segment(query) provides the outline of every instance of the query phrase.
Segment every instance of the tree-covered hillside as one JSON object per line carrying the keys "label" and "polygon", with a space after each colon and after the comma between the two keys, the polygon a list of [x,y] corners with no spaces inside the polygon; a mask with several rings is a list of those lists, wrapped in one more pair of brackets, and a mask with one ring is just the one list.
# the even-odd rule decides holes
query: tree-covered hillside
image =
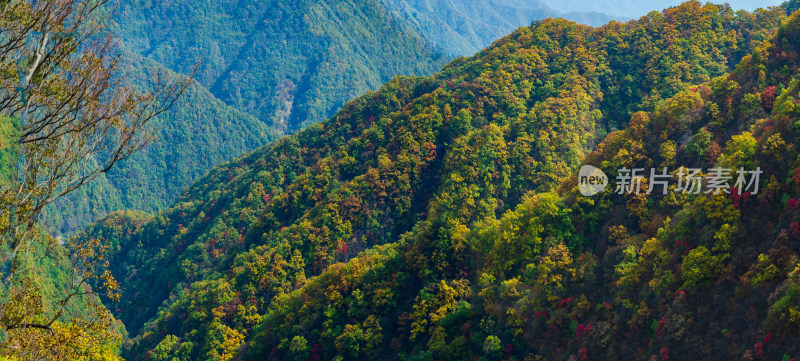
{"label": "tree-covered hillside", "polygon": [[198,80],[170,110],[161,116],[152,128],[158,140],[93,183],[50,207],[46,222],[54,233],[67,234],[114,210],[131,209],[152,212],[166,207],[174,201],[183,189],[215,166],[267,144],[283,132],[293,132],[328,117],[346,101],[389,80],[396,74],[430,74],[445,61],[443,55],[428,44],[412,28],[389,14],[376,0],[346,1],[246,1],[200,2],[195,1],[157,2],[132,0],[120,2],[113,31],[121,38],[120,54],[127,82],[145,88],[151,81],[149,74],[155,70],[169,69],[183,75],[191,74]]}
{"label": "tree-covered hillside", "polygon": [[[429,78],[398,78],[346,104],[334,117],[217,168],[190,187],[171,208],[153,215],[117,212],[87,229],[87,236],[109,238],[115,251],[110,266],[124,287],[121,303],[110,305],[134,337],[124,353],[131,360],[326,359],[502,359],[614,359],[626,354],[638,359],[695,359],[786,351],[797,330],[781,323],[781,315],[791,318],[793,293],[771,314],[760,293],[786,280],[792,257],[786,250],[773,260],[769,241],[736,248],[756,226],[779,230],[784,221],[739,223],[742,206],[753,207],[750,214],[765,217],[781,207],[793,160],[790,134],[774,137],[798,117],[791,112],[795,58],[796,16],[774,35],[787,13],[781,8],[751,13],[734,12],[728,7],[692,2],[629,23],[593,28],[562,20],[545,20],[520,29],[470,58],[459,58]],[[606,192],[595,198],[576,197],[574,170],[586,161],[609,172],[620,165],[712,165],[719,158],[733,166],[752,153],[736,153],[745,144],[774,181],[765,201],[701,196],[623,198]],[[729,305],[747,320],[707,317],[711,300]],[[702,336],[711,329],[732,346],[704,343]]]}
{"label": "tree-covered hillside", "polygon": [[[152,212],[169,206],[186,187],[215,166],[266,144],[277,138],[278,132],[255,118],[231,107],[218,100],[201,85],[193,83],[169,110],[150,123],[150,130],[155,136],[154,141],[132,157],[86,186],[59,200],[49,208],[45,224],[53,231],[63,234],[69,234],[112,211],[123,209],[134,209]],[[123,44],[120,61],[120,77],[133,86],[143,89],[152,87],[154,80],[150,75],[165,72],[175,75],[158,63],[128,51]]]}

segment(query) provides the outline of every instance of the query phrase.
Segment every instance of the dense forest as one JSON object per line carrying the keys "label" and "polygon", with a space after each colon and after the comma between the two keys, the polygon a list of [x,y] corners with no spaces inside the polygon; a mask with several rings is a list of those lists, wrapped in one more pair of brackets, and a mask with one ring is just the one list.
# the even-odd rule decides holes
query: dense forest
{"label": "dense forest", "polygon": [[[129,159],[88,185],[59,200],[49,208],[44,223],[50,231],[57,234],[68,235],[109,212],[122,209],[133,209],[153,212],[167,207],[178,197],[185,187],[217,165],[229,160],[242,153],[254,150],[278,138],[279,132],[254,117],[224,104],[199,84],[193,83],[179,100],[164,114],[153,121],[151,131],[156,136],[153,142]],[[151,73],[161,71],[172,73],[162,65],[126,50],[123,43],[120,60],[121,66],[120,77],[124,77],[129,84],[141,89],[152,86]]]}
{"label": "dense forest", "polygon": [[164,70],[193,76],[197,81],[169,111],[158,118],[152,128],[157,137],[155,142],[98,180],[50,207],[46,222],[54,234],[68,235],[113,210],[130,209],[152,212],[166,208],[180,195],[181,191],[218,164],[254,150],[276,139],[278,134],[289,133],[329,117],[347,100],[379,86],[397,74],[428,75],[442,65],[447,59],[411,27],[391,15],[376,0],[344,1],[231,1],[209,2],[198,9],[196,1],[161,2],[126,0],[115,3],[115,22],[110,31],[120,38],[121,76],[131,85],[144,89],[151,85],[150,72]]}
{"label": "dense forest", "polygon": [[152,212],[167,208],[184,189],[216,165],[252,151],[276,139],[278,135],[296,132],[306,126],[329,118],[347,101],[371,89],[376,89],[396,75],[429,75],[453,57],[472,54],[504,35],[537,19],[562,16],[591,25],[605,24],[610,18],[598,13],[561,14],[538,3],[482,2],[422,2],[363,0],[356,3],[320,0],[297,2],[272,1],[216,2],[194,12],[196,1],[160,2],[125,0],[113,4],[114,21],[109,30],[119,38],[119,55],[124,66],[119,75],[131,85],[144,89],[153,84],[148,75],[155,71],[168,71],[194,77],[197,81],[169,111],[158,118],[153,127],[155,142],[98,180],[50,206],[45,223],[54,235],[68,235],[112,211],[124,209]]}
{"label": "dense forest", "polygon": [[370,89],[375,89],[395,75],[430,74],[446,60],[440,52],[429,45],[421,35],[392,15],[376,0],[301,0],[297,1],[261,0],[206,2],[201,9],[195,1],[186,0],[167,2],[131,0],[122,3],[117,18],[119,35],[138,53],[182,74],[190,74],[197,64],[196,79],[220,100],[284,132],[292,132],[330,117],[346,101]]}
{"label": "dense forest", "polygon": [[[800,356],[800,275],[798,201],[800,158],[793,144],[800,135],[798,60],[800,25],[797,2],[751,13],[693,1],[626,23],[612,22],[597,29],[557,18],[540,21],[519,29],[472,57],[455,60],[430,77],[399,77],[345,104],[333,117],[218,167],[189,187],[171,208],[157,213],[115,212],[87,228],[81,237],[107,239],[111,246],[110,268],[123,287],[120,301],[107,304],[129,331],[122,355],[129,360],[324,360],[387,359],[416,360],[598,360],[793,359]],[[666,194],[615,194],[618,168],[761,168],[760,193],[693,194],[672,190]],[[589,198],[578,193],[577,169],[586,163],[600,168],[613,180],[607,190]]]}

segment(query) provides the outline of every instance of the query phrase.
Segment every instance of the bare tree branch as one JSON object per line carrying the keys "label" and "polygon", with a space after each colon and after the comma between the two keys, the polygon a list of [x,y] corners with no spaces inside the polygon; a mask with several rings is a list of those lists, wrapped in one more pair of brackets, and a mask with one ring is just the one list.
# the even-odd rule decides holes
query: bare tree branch
{"label": "bare tree branch", "polygon": [[[94,272],[103,256],[97,250],[102,248],[99,243],[92,243],[73,250],[70,256],[75,260],[71,286],[65,295],[55,302],[55,309],[47,311],[22,307],[40,304],[36,291],[26,289],[25,275],[50,254],[56,244],[37,227],[46,206],[93,180],[130,156],[153,139],[147,125],[173,105],[190,83],[190,77],[171,78],[163,73],[151,73],[153,88],[144,93],[125,83],[119,72],[119,52],[114,38],[104,34],[107,19],[99,14],[108,6],[108,0],[0,0],[0,122],[16,123],[12,142],[4,141],[17,157],[15,175],[7,182],[0,182],[0,251],[8,249],[7,254],[0,254],[0,329],[23,333],[36,330],[57,331],[55,325],[64,317],[68,304],[76,299],[95,295],[99,292],[115,292],[116,282],[108,273],[98,277]],[[90,280],[101,278],[103,286],[93,289],[87,286]],[[86,320],[86,326],[105,322]],[[105,311],[98,309],[98,316]]]}

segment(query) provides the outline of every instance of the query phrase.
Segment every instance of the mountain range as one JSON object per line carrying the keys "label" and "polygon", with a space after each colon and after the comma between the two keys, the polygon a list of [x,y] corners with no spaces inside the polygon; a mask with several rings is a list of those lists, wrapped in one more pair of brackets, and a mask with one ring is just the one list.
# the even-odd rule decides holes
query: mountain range
{"label": "mountain range", "polygon": [[[470,55],[518,27],[527,25],[533,20],[560,14],[537,3],[498,1],[487,2],[471,1],[380,2],[376,0],[304,0],[300,1],[258,0],[203,2],[184,0],[165,2],[142,0],[127,0],[119,3],[112,32],[119,38],[124,77],[137,87],[147,87],[150,72],[159,71],[179,76],[192,75],[196,80],[185,97],[151,126],[158,138],[153,144],[94,183],[49,207],[46,223],[54,234],[68,235],[99,217],[116,210],[129,209],[153,212],[166,207],[189,185],[216,165],[269,143],[279,135],[292,133],[330,117],[347,101],[390,80],[397,75],[430,75],[447,61],[458,55]],[[570,14],[596,25],[611,19],[598,14]]]}
{"label": "mountain range", "polygon": [[[130,211],[114,212],[86,229],[82,237],[107,239],[111,244],[110,268],[124,287],[121,302],[108,304],[130,333],[122,354],[129,360],[345,360],[368,359],[435,360],[786,359],[800,356],[800,277],[798,193],[798,85],[800,14],[788,15],[797,2],[752,13],[735,11],[729,6],[690,2],[626,23],[612,22],[597,29],[561,19],[548,19],[520,28],[470,57],[457,58],[429,77],[399,77],[348,102],[330,118],[214,168],[185,191],[168,209],[152,214]],[[667,167],[677,183],[679,167],[761,170],[760,192],[686,193],[672,185],[666,194],[617,194],[619,169]],[[609,188],[592,198],[580,194],[576,170],[588,163],[611,175]]]}

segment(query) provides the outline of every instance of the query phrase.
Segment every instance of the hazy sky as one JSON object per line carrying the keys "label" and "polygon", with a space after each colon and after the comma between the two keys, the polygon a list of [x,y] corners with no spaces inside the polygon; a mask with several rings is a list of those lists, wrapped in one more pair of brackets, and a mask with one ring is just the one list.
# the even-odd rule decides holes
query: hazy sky
{"label": "hazy sky", "polygon": [[[661,10],[668,7],[677,5],[683,2],[679,0],[648,0],[644,1],[628,0],[541,0],[542,2],[555,9],[565,12],[583,11],[584,12],[599,12],[615,16],[621,16],[633,18],[639,17],[653,10]],[[780,4],[784,2],[780,0],[735,0],[733,1],[726,1],[735,9],[753,10],[759,7],[766,7]],[[718,4],[725,1],[710,1]]]}

